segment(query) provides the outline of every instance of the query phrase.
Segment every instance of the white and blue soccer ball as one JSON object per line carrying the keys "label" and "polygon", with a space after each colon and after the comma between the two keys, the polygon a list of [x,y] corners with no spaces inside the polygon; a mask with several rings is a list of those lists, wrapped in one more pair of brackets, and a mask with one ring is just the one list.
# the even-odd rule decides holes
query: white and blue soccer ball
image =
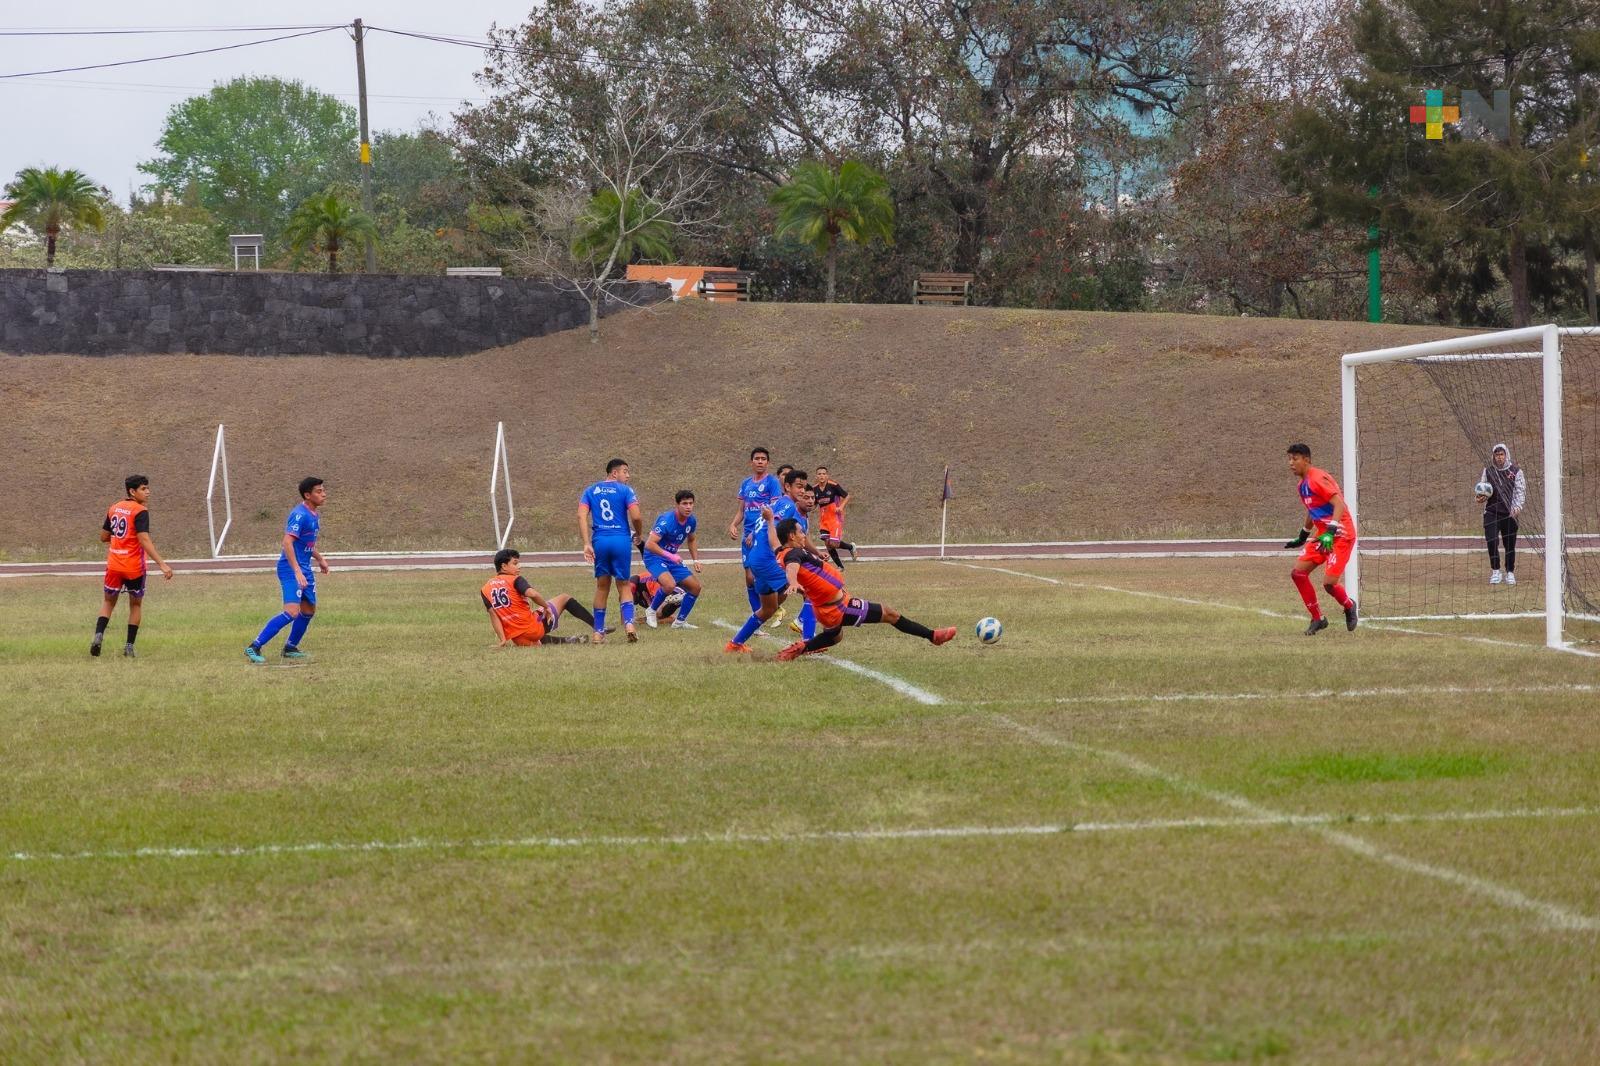
{"label": "white and blue soccer ball", "polygon": [[1494,493],[1494,489],[1492,484],[1486,481],[1479,481],[1474,487],[1474,492],[1475,496],[1486,498],[1492,497]]}
{"label": "white and blue soccer ball", "polygon": [[975,629],[977,637],[983,644],[994,644],[1000,640],[1002,633],[1002,623],[994,617],[985,617],[977,622]]}

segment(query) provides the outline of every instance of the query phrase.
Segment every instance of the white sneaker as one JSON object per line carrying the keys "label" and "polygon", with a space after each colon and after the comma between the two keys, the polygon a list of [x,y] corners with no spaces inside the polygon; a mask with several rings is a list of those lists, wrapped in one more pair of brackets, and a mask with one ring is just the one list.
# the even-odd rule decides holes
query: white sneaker
{"label": "white sneaker", "polygon": [[1517,582],[1513,572],[1506,572],[1504,580],[1506,585],[1515,585]]}
{"label": "white sneaker", "polygon": [[1492,572],[1489,581],[1489,585],[1498,585],[1502,583],[1502,576],[1501,572],[1497,570]]}
{"label": "white sneaker", "polygon": [[676,589],[669,594],[663,602],[663,606],[680,604],[686,595],[682,589]]}
{"label": "white sneaker", "polygon": [[683,620],[675,620],[671,623],[669,628],[674,629],[694,630],[701,627]]}
{"label": "white sneaker", "polygon": [[646,624],[649,628],[654,629],[658,627],[658,619],[656,609],[646,607],[645,616],[645,620]]}
{"label": "white sneaker", "polygon": [[767,628],[778,629],[785,619],[787,612],[780,606],[767,624]]}

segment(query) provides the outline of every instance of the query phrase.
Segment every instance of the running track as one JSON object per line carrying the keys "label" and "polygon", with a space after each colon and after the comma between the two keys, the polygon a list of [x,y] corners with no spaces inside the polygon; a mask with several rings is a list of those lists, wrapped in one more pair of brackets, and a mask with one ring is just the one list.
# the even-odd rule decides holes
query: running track
{"label": "running track", "polygon": [[[1288,557],[1280,539],[1229,539],[1055,542],[947,545],[945,559],[1131,559]],[[488,565],[493,551],[474,552],[331,553],[326,557],[337,570],[434,570],[479,569]],[[1376,538],[1362,543],[1364,552],[1424,552],[1450,554],[1482,552],[1482,538],[1466,536],[1447,538]],[[105,565],[102,559],[0,564],[0,578],[101,576]],[[278,556],[252,555],[201,559],[169,560],[175,571],[191,573],[257,573],[272,570]],[[882,561],[932,560],[940,558],[938,544],[874,545],[863,548],[861,562]],[[580,551],[522,553],[523,566],[551,567],[584,565]],[[1600,533],[1568,536],[1569,551],[1600,552]],[[727,563],[737,558],[731,546],[702,549],[701,556],[706,563]]]}

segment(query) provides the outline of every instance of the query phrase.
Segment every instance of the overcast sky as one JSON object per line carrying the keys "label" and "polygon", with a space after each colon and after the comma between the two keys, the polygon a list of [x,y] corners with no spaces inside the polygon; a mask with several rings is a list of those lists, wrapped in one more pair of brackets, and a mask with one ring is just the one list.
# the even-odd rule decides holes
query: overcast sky
{"label": "overcast sky", "polygon": [[[126,203],[130,186],[145,183],[136,165],[154,156],[164,117],[175,103],[243,73],[296,79],[355,104],[356,84],[353,43],[347,32],[336,32],[199,56],[108,69],[0,80],[0,184],[26,166],[76,167]],[[68,0],[58,6],[0,3],[0,33],[37,29],[101,29],[348,24],[359,16],[369,25],[482,39],[490,25],[519,25],[535,0],[391,0],[352,2],[345,7],[307,0],[219,4],[212,0]],[[370,120],[373,131],[414,129],[432,113],[444,121],[461,100],[481,97],[472,75],[483,66],[479,50],[369,32],[366,44]],[[0,75],[156,56],[281,35],[276,32],[50,37],[0,36]]]}

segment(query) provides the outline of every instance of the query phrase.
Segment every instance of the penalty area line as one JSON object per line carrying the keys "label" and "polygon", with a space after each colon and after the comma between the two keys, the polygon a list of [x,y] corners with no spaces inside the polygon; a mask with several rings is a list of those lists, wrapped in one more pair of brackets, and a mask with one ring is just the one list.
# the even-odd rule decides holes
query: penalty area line
{"label": "penalty area line", "polygon": [[1110,821],[1061,822],[1056,824],[846,829],[772,833],[739,832],[667,835],[551,836],[457,839],[412,838],[392,841],[340,842],[174,847],[155,846],[121,850],[56,852],[18,851],[0,855],[0,860],[26,863],[104,860],[239,858],[308,854],[371,853],[489,850],[546,850],[828,843],[855,843],[1062,836],[1076,834],[1117,834],[1173,831],[1311,827],[1357,824],[1408,824],[1580,818],[1600,816],[1600,807],[1561,807],[1434,812],[1417,814],[1395,813],[1330,815],[1281,814]]}

